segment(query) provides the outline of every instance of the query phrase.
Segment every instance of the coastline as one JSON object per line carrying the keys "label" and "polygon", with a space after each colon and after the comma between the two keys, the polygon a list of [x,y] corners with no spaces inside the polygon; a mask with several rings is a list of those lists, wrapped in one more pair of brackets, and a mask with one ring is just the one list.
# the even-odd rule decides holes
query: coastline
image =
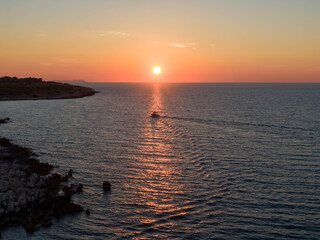
{"label": "coastline", "polygon": [[[72,199],[72,195],[81,193],[83,188],[83,184],[68,184],[68,180],[73,177],[73,172],[71,168],[65,175],[53,172],[54,167],[47,163],[41,163],[30,149],[14,144],[10,140],[0,136],[0,239],[2,229],[15,225],[22,225],[26,231],[31,233],[38,230],[41,226],[48,227],[52,224],[52,218],[58,218],[69,213],[80,213],[84,210],[81,205],[73,203]],[[50,100],[83,98],[99,93],[91,88],[62,83],[52,82],[45,82],[37,80],[34,82],[1,82],[0,101],[37,100]],[[1,120],[1,125],[12,121],[7,117]]]}
{"label": "coastline", "polygon": [[81,98],[94,95],[98,92],[91,88],[82,86],[65,83],[55,82],[46,82],[41,79],[31,78],[26,78],[22,79],[7,77],[2,77],[0,80],[0,101],[5,101],[28,100],[39,100],[62,99],[68,99]]}
{"label": "coastline", "polygon": [[0,101],[12,101],[31,100],[48,100],[71,99],[82,98],[92,96],[99,92],[92,89],[92,91],[85,93],[81,92],[77,92],[68,94],[63,94],[58,96],[50,97],[24,97],[26,98],[20,97],[15,97],[1,98],[0,96]]}

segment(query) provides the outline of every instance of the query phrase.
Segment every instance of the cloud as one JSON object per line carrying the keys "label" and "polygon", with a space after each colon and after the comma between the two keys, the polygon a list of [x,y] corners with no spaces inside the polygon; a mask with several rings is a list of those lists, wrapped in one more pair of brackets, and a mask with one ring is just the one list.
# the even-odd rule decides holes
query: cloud
{"label": "cloud", "polygon": [[59,58],[61,59],[56,59],[50,62],[45,62],[40,65],[47,67],[59,65],[64,64],[73,63],[71,62],[75,62],[79,59],[75,58]]}
{"label": "cloud", "polygon": [[130,33],[117,31],[110,31],[106,33],[109,35],[118,36],[122,37],[126,37],[130,36]]}
{"label": "cloud", "polygon": [[83,33],[83,37],[100,38],[109,36],[122,37],[128,37],[132,34],[126,32],[118,31],[114,31],[96,30],[92,30],[94,31],[90,31],[84,34]]}
{"label": "cloud", "polygon": [[197,44],[193,43],[183,43],[185,44],[177,43],[171,43],[167,44],[171,47],[180,48],[193,48],[191,49],[196,50],[195,45]]}
{"label": "cloud", "polygon": [[183,44],[175,43],[172,43],[168,44],[169,46],[177,48],[186,48],[187,46]]}
{"label": "cloud", "polygon": [[62,58],[57,61],[61,62],[73,62],[77,60],[76,58]]}

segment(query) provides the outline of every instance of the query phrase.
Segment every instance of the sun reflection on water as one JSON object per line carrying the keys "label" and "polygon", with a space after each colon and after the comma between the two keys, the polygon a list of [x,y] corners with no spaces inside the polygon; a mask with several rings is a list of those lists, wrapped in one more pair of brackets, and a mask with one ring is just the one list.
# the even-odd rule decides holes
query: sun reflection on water
{"label": "sun reflection on water", "polygon": [[[134,220],[139,222],[142,232],[147,231],[155,231],[164,228],[168,231],[176,225],[175,221],[175,217],[179,218],[185,216],[185,206],[181,206],[176,198],[185,194],[184,185],[180,182],[182,171],[180,164],[181,160],[170,143],[174,142],[173,136],[166,130],[163,118],[156,118],[146,117],[144,127],[141,131],[141,138],[144,144],[138,144],[136,154],[133,155],[133,164],[132,168],[135,169],[135,178],[130,187],[135,191],[134,197],[126,200],[126,205],[135,206],[135,217],[140,216]],[[166,110],[162,100],[161,87],[160,83],[153,86],[153,92],[149,106],[149,112],[157,111],[162,116]]]}

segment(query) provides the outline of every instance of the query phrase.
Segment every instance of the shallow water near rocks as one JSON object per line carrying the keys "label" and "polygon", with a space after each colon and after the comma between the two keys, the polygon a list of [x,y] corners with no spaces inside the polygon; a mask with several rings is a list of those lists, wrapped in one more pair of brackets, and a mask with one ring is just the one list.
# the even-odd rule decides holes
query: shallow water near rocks
{"label": "shallow water near rocks", "polygon": [[[89,217],[84,213],[56,219],[50,228],[42,228],[33,234],[27,234],[21,226],[1,230],[3,239],[120,239],[124,238],[167,239],[319,239],[320,177],[320,84],[132,84],[92,83],[86,85],[101,92],[95,96],[79,99],[28,101],[12,101],[0,102],[0,117],[10,117],[12,122],[0,126],[0,136],[12,139],[14,143],[32,148],[41,161],[60,166],[55,170],[65,173],[72,167],[74,180],[84,185],[84,192],[74,197],[74,201],[91,210]],[[111,193],[103,193],[102,181],[109,181],[112,185]],[[148,116],[155,110],[162,116],[155,119]]]}

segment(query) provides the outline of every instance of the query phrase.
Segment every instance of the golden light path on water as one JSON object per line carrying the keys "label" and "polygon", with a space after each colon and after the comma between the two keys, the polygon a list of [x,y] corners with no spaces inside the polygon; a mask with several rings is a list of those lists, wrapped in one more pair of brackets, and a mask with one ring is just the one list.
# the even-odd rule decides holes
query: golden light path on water
{"label": "golden light path on water", "polygon": [[[135,189],[136,193],[136,198],[127,199],[126,205],[137,205],[136,216],[130,221],[137,221],[144,227],[141,232],[135,232],[124,236],[129,237],[135,237],[140,236],[145,231],[155,231],[153,237],[157,238],[160,237],[158,229],[170,229],[175,228],[177,223],[172,219],[181,217],[186,214],[186,210],[188,210],[188,206],[183,206],[176,200],[177,195],[185,195],[184,186],[181,180],[182,170],[180,166],[181,159],[172,147],[172,143],[175,141],[174,136],[167,131],[164,123],[161,118],[152,118],[148,116],[145,121],[144,126],[141,133],[144,140],[144,144],[139,144],[137,152],[134,157],[134,162],[138,178],[135,182],[135,186],[128,186]],[[161,85],[157,82],[153,87],[153,91],[149,108],[150,114],[154,111],[158,112],[162,117],[165,113],[165,107],[162,100],[161,89]]]}

